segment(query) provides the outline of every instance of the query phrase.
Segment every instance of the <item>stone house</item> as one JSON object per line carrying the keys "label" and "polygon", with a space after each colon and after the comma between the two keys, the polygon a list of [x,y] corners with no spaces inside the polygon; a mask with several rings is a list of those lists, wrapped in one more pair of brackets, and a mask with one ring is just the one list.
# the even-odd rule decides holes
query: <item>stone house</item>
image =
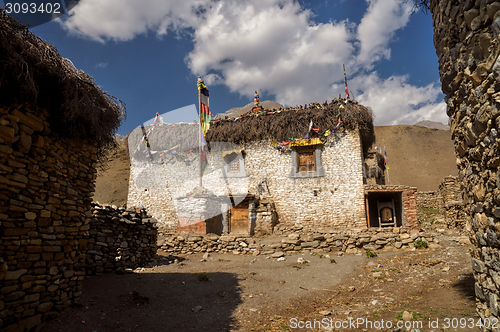
{"label": "stone house", "polygon": [[[269,233],[278,222],[287,225],[302,225],[333,228],[365,229],[369,227],[379,227],[379,210],[385,207],[390,210],[391,216],[387,226],[416,226],[415,197],[416,188],[383,185],[383,177],[368,174],[367,169],[378,167],[380,159],[370,148],[374,141],[373,120],[369,109],[355,102],[335,99],[330,103],[315,103],[294,108],[267,110],[259,108],[236,118],[213,121],[206,137],[209,147],[208,167],[204,172],[200,183],[200,163],[198,141],[198,124],[169,124],[150,126],[147,130],[147,147],[143,137],[146,129],[137,128],[128,137],[132,160],[128,205],[142,205],[157,219],[164,230],[186,233],[227,233],[247,235]],[[376,161],[373,166],[364,165],[369,156]],[[378,206],[385,202],[387,206]]]}
{"label": "stone house", "polygon": [[113,134],[119,125],[124,114],[122,104],[101,90],[87,74],[73,67],[70,61],[61,57],[53,46],[43,41],[11,18],[0,7],[0,254],[0,330],[5,331],[28,331],[55,315],[64,308],[79,300],[82,290],[82,281],[85,277],[85,256],[89,239],[89,218],[96,174],[95,165],[105,149],[113,144]]}

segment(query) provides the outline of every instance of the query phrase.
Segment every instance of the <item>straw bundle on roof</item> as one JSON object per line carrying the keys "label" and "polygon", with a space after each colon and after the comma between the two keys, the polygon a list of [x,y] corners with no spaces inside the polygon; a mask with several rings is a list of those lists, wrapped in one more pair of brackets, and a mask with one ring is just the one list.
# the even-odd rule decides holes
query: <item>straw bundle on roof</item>
{"label": "straw bundle on roof", "polygon": [[114,145],[113,135],[125,116],[125,106],[123,102],[110,95],[98,87],[91,76],[75,68],[69,60],[62,58],[54,46],[44,41],[28,30],[26,26],[18,22],[6,14],[4,9],[0,9],[0,107],[7,109],[11,108],[26,107],[36,112],[47,109],[50,115],[51,130],[62,136],[82,140],[97,147],[100,155],[107,147]]}
{"label": "straw bundle on roof", "polygon": [[[313,128],[320,128],[321,130],[344,129],[352,130],[359,127],[364,153],[375,141],[372,110],[353,101],[344,102],[334,98],[330,104],[313,103],[307,107],[302,107],[277,110],[263,110],[258,116],[249,114],[236,119],[223,120],[212,123],[210,129],[207,133],[207,140],[211,142],[231,142],[236,144],[264,139],[271,139],[279,141],[288,141],[293,138],[298,139],[303,138],[308,131],[310,122],[313,121]],[[315,131],[310,131],[309,138],[320,137]],[[341,121],[339,126],[338,118],[339,111]]]}

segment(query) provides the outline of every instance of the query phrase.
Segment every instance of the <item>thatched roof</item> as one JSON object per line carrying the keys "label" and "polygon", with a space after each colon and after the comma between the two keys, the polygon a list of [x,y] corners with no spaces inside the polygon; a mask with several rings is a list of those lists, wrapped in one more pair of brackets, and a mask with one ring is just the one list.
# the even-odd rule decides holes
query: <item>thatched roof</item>
{"label": "thatched roof", "polygon": [[[238,118],[223,120],[217,120],[212,123],[207,134],[207,142],[231,142],[236,144],[265,139],[272,139],[279,142],[288,141],[292,138],[299,139],[304,137],[308,130],[312,119],[313,127],[321,130],[341,130],[345,129],[352,130],[359,127],[364,153],[372,145],[375,140],[372,111],[368,108],[350,100],[346,101],[335,99],[328,103],[313,103],[309,105],[277,110],[264,110],[256,114],[251,112]],[[309,134],[310,139],[321,136],[313,130]],[[341,124],[338,126],[338,115],[340,111]]]}
{"label": "thatched roof", "polygon": [[92,77],[80,70],[76,69],[70,61],[61,57],[56,48],[29,31],[26,26],[18,22],[6,14],[4,9],[0,9],[0,107],[8,109],[22,107],[27,107],[36,113],[46,109],[50,112],[49,121],[51,125],[51,130],[62,136],[82,140],[97,147],[100,154],[105,148],[114,145],[113,135],[125,116],[125,107],[124,103],[105,92],[96,85]]}

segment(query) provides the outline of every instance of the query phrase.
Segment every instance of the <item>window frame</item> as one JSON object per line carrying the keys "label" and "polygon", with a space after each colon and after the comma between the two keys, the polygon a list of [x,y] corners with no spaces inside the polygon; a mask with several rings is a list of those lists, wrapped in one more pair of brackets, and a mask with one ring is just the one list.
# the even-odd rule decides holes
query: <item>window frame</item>
{"label": "window frame", "polygon": [[[293,178],[305,178],[322,177],[326,176],[321,162],[322,144],[315,145],[305,146],[300,146],[292,147],[291,151],[292,167],[291,171],[289,176]],[[299,171],[299,160],[300,150],[306,150],[313,151],[313,157],[315,161],[315,169],[312,171]]]}
{"label": "window frame", "polygon": [[[240,152],[235,156],[233,160],[229,161],[228,162],[228,157],[233,155],[234,153],[227,155],[223,157],[223,174],[222,174],[224,178],[240,178],[247,177],[245,169],[244,156],[244,152]],[[238,172],[232,171],[230,169],[230,165],[238,160],[239,164],[239,168]]]}

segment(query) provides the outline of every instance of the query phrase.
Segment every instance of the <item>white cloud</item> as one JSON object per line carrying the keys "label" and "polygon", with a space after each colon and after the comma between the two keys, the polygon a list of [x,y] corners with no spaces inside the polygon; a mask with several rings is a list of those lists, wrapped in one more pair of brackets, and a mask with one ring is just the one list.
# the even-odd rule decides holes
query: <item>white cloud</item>
{"label": "white cloud", "polygon": [[[334,77],[341,77],[342,62],[347,60],[354,50],[349,40],[352,36],[348,30],[345,22],[309,25],[311,12],[302,10],[297,2],[288,1],[262,0],[245,4],[235,1],[226,1],[217,3],[203,22],[194,32],[194,50],[188,55],[188,65],[195,74],[204,74],[214,70],[223,81],[231,90],[249,96],[257,89],[275,95],[278,102],[292,104],[326,98],[331,95],[330,87],[335,81]],[[214,76],[209,76],[206,82],[211,83]]]}
{"label": "white cloud", "polygon": [[357,29],[357,37],[360,50],[357,59],[359,63],[369,67],[375,62],[383,58],[390,59],[390,53],[389,42],[393,37],[395,31],[407,25],[412,8],[412,1],[403,2],[400,0],[367,0],[370,4],[368,9]]}
{"label": "white cloud", "polygon": [[102,63],[98,63],[94,66],[97,68],[106,68],[108,66],[108,62],[100,62]]}
{"label": "white cloud", "polygon": [[211,0],[192,0],[174,1],[152,0],[137,1],[131,0],[81,0],[77,6],[69,13],[69,18],[63,22],[63,26],[71,32],[101,42],[108,40],[125,41],[130,40],[138,35],[153,31],[160,35],[166,34],[169,29],[177,30],[194,26],[196,21],[196,10],[202,6],[208,4]]}
{"label": "white cloud", "polygon": [[438,84],[431,84],[424,87],[417,87],[407,83],[408,77],[404,76],[392,76],[385,80],[380,78],[376,73],[370,73],[372,74],[359,76],[354,79],[352,85],[356,86],[358,91],[363,91],[356,98],[360,103],[370,106],[374,112],[376,125],[413,124],[419,121],[426,120],[430,120],[448,124],[448,119],[446,112],[446,105],[443,101],[439,101],[440,91]]}
{"label": "white cloud", "polygon": [[70,17],[62,23],[68,31],[102,42],[109,40],[123,41],[132,39],[138,35],[153,32],[160,36],[170,32],[192,39],[194,48],[186,57],[186,62],[193,74],[202,75],[208,84],[224,84],[232,91],[252,98],[254,90],[274,95],[277,102],[289,105],[301,104],[329,99],[344,93],[342,64],[346,64],[349,76],[349,87],[356,90],[357,99],[375,110],[377,124],[411,123],[427,117],[445,123],[444,103],[438,103],[436,99],[440,91],[437,85],[418,87],[409,84],[406,77],[395,76],[382,80],[373,69],[377,61],[390,58],[390,44],[396,31],[408,23],[412,3],[402,0],[366,0],[369,4],[368,9],[358,26],[348,21],[333,22],[317,24],[311,21],[312,13],[293,0],[228,0],[222,1],[200,0],[167,1],[159,0],[147,0],[139,2],[130,0],[81,0],[71,13]]}

